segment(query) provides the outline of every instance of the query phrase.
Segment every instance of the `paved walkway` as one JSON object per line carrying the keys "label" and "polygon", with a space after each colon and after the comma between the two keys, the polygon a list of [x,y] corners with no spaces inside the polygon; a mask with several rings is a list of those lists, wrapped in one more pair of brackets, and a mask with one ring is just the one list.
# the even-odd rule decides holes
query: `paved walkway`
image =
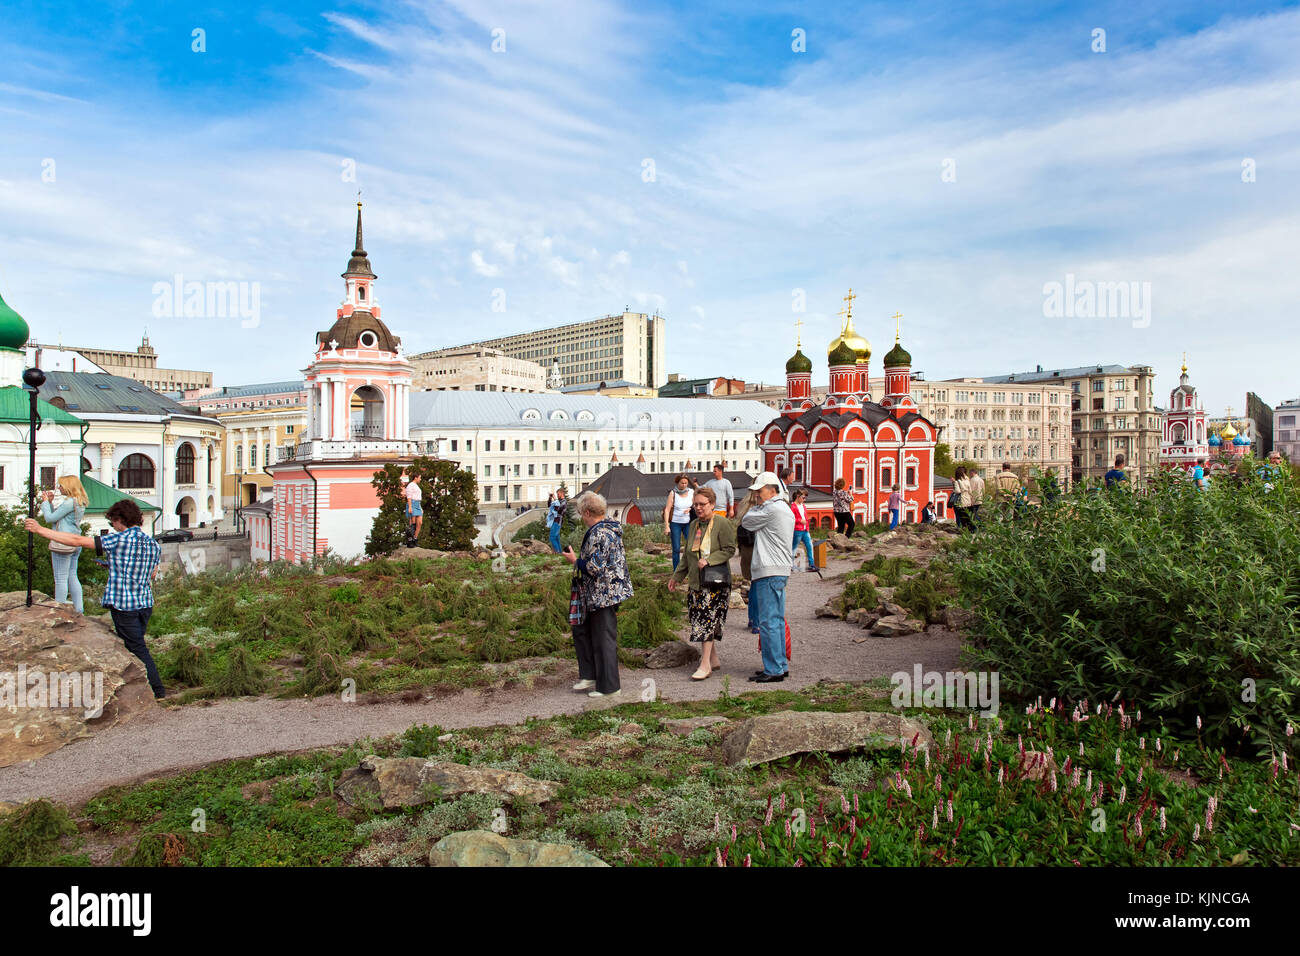
{"label": "paved walkway", "polygon": [[[393,734],[418,724],[436,724],[448,729],[520,723],[529,718],[581,712],[594,702],[569,688],[577,678],[576,662],[566,662],[556,674],[537,681],[535,687],[466,691],[418,703],[347,704],[335,697],[295,700],[252,698],[158,708],[126,724],[69,745],[37,761],[0,769],[0,801],[21,801],[44,796],[77,806],[108,786],[155,778],[217,761],[349,744],[361,738]],[[756,637],[747,631],[744,608],[731,610],[721,651],[722,670],[703,682],[690,681],[691,667],[670,670],[622,669],[624,701],[638,701],[644,680],[653,679],[660,698],[674,701],[717,698],[724,674],[730,676],[730,693],[805,687],[822,679],[867,680],[922,665],[924,670],[947,670],[956,665],[961,638],[950,632],[895,638],[868,637],[865,630],[838,620],[815,618],[814,611],[841,590],[841,585],[805,572],[791,577],[787,593],[787,618],[791,625],[793,658],[787,682],[762,685],[747,682],[760,665]],[[859,560],[834,560],[826,577],[858,566]]]}

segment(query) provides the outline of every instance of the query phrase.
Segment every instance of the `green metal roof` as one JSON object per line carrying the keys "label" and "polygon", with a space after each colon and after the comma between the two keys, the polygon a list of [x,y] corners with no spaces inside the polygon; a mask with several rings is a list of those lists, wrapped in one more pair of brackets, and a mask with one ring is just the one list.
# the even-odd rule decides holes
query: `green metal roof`
{"label": "green metal roof", "polygon": [[121,492],[93,478],[88,474],[83,474],[80,479],[87,493],[88,500],[87,513],[103,514],[115,502],[126,499],[135,501],[140,508],[142,512],[161,512],[160,508]]}
{"label": "green metal roof", "polygon": [[[26,424],[30,422],[30,393],[21,386],[12,385],[0,388],[0,422]],[[43,422],[59,422],[72,425],[85,426],[86,422],[42,398],[38,397],[38,414]],[[40,394],[46,394],[49,386],[43,386]]]}

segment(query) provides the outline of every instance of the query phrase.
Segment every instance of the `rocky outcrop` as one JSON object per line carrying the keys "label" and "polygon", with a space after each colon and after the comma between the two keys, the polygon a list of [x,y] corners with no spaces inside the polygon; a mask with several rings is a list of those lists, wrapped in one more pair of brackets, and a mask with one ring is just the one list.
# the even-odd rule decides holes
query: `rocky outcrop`
{"label": "rocky outcrop", "polygon": [[700,651],[688,643],[681,641],[673,641],[661,644],[652,649],[645,657],[645,667],[652,669],[665,669],[695,665],[700,661]]}
{"label": "rocky outcrop", "polygon": [[538,804],[554,800],[562,787],[559,783],[538,780],[521,773],[450,763],[436,763],[419,757],[385,758],[372,755],[363,759],[358,767],[344,772],[336,785],[336,792],[347,804],[363,807],[377,802],[385,809],[418,805],[470,793],[495,794],[503,799]]}
{"label": "rocky outcrop", "polygon": [[728,718],[717,715],[686,718],[661,720],[661,726],[668,732],[680,736],[686,736],[695,730],[720,725],[725,725],[731,723]]}
{"label": "rocky outcrop", "polygon": [[917,720],[888,712],[860,712],[842,713],[789,711],[750,718],[742,723],[724,739],[722,746],[723,756],[728,765],[755,765],[799,753],[818,752],[830,753],[898,747],[901,743],[911,747],[914,738],[918,747],[933,749],[933,739],[928,728]]}
{"label": "rocky outcrop", "polygon": [[917,619],[910,618],[903,614],[892,614],[882,616],[870,626],[870,633],[875,636],[888,637],[904,636],[921,632],[926,628],[924,622]]}
{"label": "rocky outcrop", "polygon": [[429,865],[443,867],[605,867],[609,865],[589,852],[565,845],[507,838],[491,831],[477,830],[452,833],[440,840],[430,851]]}
{"label": "rocky outcrop", "polygon": [[33,606],[26,607],[26,591],[0,594],[0,605],[10,609],[0,613],[0,768],[41,757],[71,742],[124,722],[156,707],[142,663],[126,649],[113,630],[110,616],[95,617],[79,615],[68,606],[55,605],[50,596],[33,591]]}

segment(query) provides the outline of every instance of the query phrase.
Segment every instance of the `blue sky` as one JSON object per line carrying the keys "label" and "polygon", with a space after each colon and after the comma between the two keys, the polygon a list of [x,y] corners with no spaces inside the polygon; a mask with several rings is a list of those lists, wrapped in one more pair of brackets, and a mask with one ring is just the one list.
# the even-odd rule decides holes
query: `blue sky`
{"label": "blue sky", "polygon": [[[668,370],[781,382],[797,319],[820,374],[846,289],[856,290],[855,324],[874,344],[873,372],[889,346],[896,310],[917,366],[932,378],[1109,362],[1154,364],[1163,402],[1184,349],[1208,409],[1240,408],[1248,388],[1273,403],[1300,393],[1294,369],[1300,210],[1300,10],[1295,5],[1023,4],[790,4],[458,3],[195,5],[54,2],[6,10],[0,56],[0,291],[45,341],[133,348],[146,325],[165,366],[212,369],[219,385],[292,378],[308,363],[315,332],[332,324],[350,244],[357,188],[365,194],[367,243],[386,320],[411,352],[633,308],[668,316]],[[180,272],[188,280],[257,282],[261,311],[254,327],[229,318],[157,318],[153,287]],[[1151,283],[1148,317],[1064,318],[1044,314],[1045,283],[1076,281]],[[205,30],[205,52],[192,52],[192,30]],[[793,30],[804,30],[807,52],[792,51]],[[1105,52],[1094,52],[1093,30],[1105,30]],[[1255,182],[1242,182],[1244,160],[1254,160]]]}

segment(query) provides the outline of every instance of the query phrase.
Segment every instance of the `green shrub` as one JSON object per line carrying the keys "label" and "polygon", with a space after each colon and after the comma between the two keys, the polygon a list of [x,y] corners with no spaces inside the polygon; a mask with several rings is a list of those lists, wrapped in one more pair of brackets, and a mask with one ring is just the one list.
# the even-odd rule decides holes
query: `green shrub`
{"label": "green shrub", "polygon": [[400,737],[400,746],[396,756],[403,757],[428,757],[438,750],[441,745],[437,738],[447,733],[440,726],[420,724],[412,726],[402,733]]}
{"label": "green shrub", "polygon": [[210,653],[207,648],[187,640],[178,640],[171,650],[170,656],[173,663],[172,674],[183,684],[194,687],[200,686],[203,682],[210,663]]}
{"label": "green shrub", "polygon": [[349,676],[346,666],[347,648],[336,637],[323,633],[314,633],[300,645],[303,662],[297,683],[292,688],[296,694],[313,696],[340,692],[343,680]]}
{"label": "green shrub", "polygon": [[77,827],[63,806],[42,798],[25,804],[0,819],[0,866],[48,865],[52,857],[56,857],[61,853],[60,842],[63,837],[75,836],[78,832]]}
{"label": "green shrub", "polygon": [[879,603],[880,598],[875,585],[863,575],[850,578],[846,583],[840,602],[842,612],[846,613],[852,610],[862,608],[870,610],[875,609]]}
{"label": "green shrub", "polygon": [[928,568],[900,583],[894,592],[893,599],[895,603],[912,611],[914,615],[924,621],[940,609],[953,601],[946,581],[932,568]]}
{"label": "green shrub", "polygon": [[992,524],[956,546],[953,572],[965,601],[980,612],[969,654],[975,668],[998,670],[1003,694],[1108,701],[1115,697],[1135,701],[1189,737],[1200,731],[1207,740],[1237,745],[1247,738],[1264,751],[1284,745],[1286,724],[1300,724],[1300,617],[1300,494],[1293,476],[1282,474],[1271,492],[1258,483],[1236,487],[1221,479],[1204,492],[1163,473],[1139,494],[1071,491],[1050,508],[1036,508],[1026,520]]}
{"label": "green shrub", "polygon": [[914,573],[919,567],[916,563],[907,558],[899,556],[887,557],[878,554],[862,563],[861,570],[875,574],[879,585],[886,587],[896,587],[902,579],[903,575]]}
{"label": "green shrub", "polygon": [[621,605],[618,614],[618,642],[621,647],[650,648],[662,643],[676,639],[676,617],[674,610],[682,606],[667,590],[666,583],[661,580],[648,579],[642,582],[635,583],[633,597]]}
{"label": "green shrub", "polygon": [[235,644],[228,651],[224,666],[218,669],[208,685],[215,695],[235,697],[261,694],[271,682],[271,673],[269,668],[257,660],[243,644]]}

